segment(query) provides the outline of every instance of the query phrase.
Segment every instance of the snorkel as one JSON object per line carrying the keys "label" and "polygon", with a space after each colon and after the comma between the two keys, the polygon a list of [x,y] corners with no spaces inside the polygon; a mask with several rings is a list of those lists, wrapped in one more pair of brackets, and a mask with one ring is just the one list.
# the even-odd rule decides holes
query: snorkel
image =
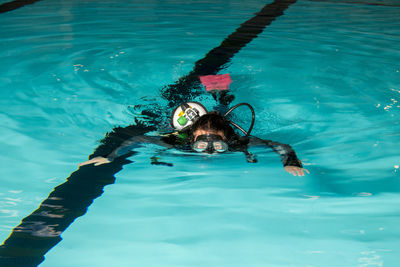
{"label": "snorkel", "polygon": [[232,112],[232,111],[241,106],[247,106],[250,110],[252,114],[252,120],[249,129],[246,131],[241,127],[232,121],[228,120],[227,121],[234,126],[243,133],[244,133],[246,137],[249,136],[253,128],[255,120],[255,113],[253,108],[250,104],[246,103],[240,103],[230,108],[223,116],[224,118]]}

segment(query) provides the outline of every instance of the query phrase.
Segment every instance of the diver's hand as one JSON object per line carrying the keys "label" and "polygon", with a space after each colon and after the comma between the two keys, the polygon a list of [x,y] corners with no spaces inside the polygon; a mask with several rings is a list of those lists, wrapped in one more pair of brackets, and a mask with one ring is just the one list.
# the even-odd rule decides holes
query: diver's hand
{"label": "diver's hand", "polygon": [[94,158],[89,160],[81,163],[77,165],[80,167],[86,165],[95,163],[94,164],[94,166],[98,166],[104,164],[112,162],[106,158],[102,157],[96,157]]}
{"label": "diver's hand", "polygon": [[286,171],[291,174],[295,176],[305,176],[305,171],[308,175],[310,172],[306,169],[304,169],[300,167],[294,166],[286,166],[284,167],[285,171]]}

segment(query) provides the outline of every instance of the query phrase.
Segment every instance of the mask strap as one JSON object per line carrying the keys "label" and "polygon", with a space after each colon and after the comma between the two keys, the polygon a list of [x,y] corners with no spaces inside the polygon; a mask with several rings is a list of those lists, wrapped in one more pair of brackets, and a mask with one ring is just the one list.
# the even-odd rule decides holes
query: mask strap
{"label": "mask strap", "polygon": [[241,127],[235,123],[229,120],[228,120],[230,124],[231,124],[237,128],[238,129],[246,135],[244,136],[249,136],[253,128],[255,119],[255,113],[253,108],[250,104],[246,103],[240,103],[230,108],[230,109],[222,116],[225,117],[229,114],[234,110],[240,106],[244,105],[248,107],[251,111],[252,115],[252,119],[251,124],[247,132]]}

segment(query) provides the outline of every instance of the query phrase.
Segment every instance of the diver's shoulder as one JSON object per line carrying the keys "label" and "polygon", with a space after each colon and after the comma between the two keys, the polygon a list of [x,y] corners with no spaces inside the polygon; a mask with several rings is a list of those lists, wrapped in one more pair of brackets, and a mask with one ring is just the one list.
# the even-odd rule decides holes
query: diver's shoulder
{"label": "diver's shoulder", "polygon": [[248,137],[249,141],[248,142],[249,146],[265,145],[269,145],[275,142],[273,141],[268,139],[264,139],[254,136],[250,136]]}
{"label": "diver's shoulder", "polygon": [[163,134],[160,135],[161,140],[167,144],[174,145],[184,144],[189,142],[189,137],[187,132],[179,131],[174,131],[176,132],[172,132]]}

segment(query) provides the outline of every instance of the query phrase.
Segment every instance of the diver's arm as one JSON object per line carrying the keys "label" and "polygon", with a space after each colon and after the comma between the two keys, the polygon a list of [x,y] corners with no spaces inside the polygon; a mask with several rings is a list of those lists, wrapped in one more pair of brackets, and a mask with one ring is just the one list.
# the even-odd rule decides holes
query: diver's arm
{"label": "diver's arm", "polygon": [[163,142],[160,137],[152,136],[148,136],[142,135],[144,136],[135,136],[123,142],[120,147],[119,147],[107,156],[107,158],[110,162],[117,158],[126,154],[130,152],[133,148],[137,148],[142,146],[142,144],[149,144],[149,143],[158,145],[170,148],[171,146]]}
{"label": "diver's arm", "polygon": [[146,143],[150,143],[170,148],[171,146],[163,142],[160,137],[141,135],[143,136],[135,136],[125,141],[117,148],[108,155],[104,156],[99,156],[91,159],[85,162],[79,164],[78,166],[83,166],[89,164],[93,164],[96,166],[111,162],[117,158],[127,154],[134,148],[137,148]]}
{"label": "diver's arm", "polygon": [[295,152],[290,145],[284,144],[283,144],[269,140],[265,140],[265,144],[272,149],[275,153],[279,154],[282,162],[285,167],[288,166],[295,166],[301,168],[303,167],[301,162],[298,158]]}
{"label": "diver's arm", "polygon": [[269,140],[265,140],[255,137],[251,137],[249,141],[249,146],[261,145],[262,144],[266,145],[272,149],[275,153],[279,154],[280,157],[285,170],[295,176],[304,176],[306,171],[307,174],[310,172],[306,169],[303,169],[302,163],[297,157],[295,152],[290,145],[280,143]]}

